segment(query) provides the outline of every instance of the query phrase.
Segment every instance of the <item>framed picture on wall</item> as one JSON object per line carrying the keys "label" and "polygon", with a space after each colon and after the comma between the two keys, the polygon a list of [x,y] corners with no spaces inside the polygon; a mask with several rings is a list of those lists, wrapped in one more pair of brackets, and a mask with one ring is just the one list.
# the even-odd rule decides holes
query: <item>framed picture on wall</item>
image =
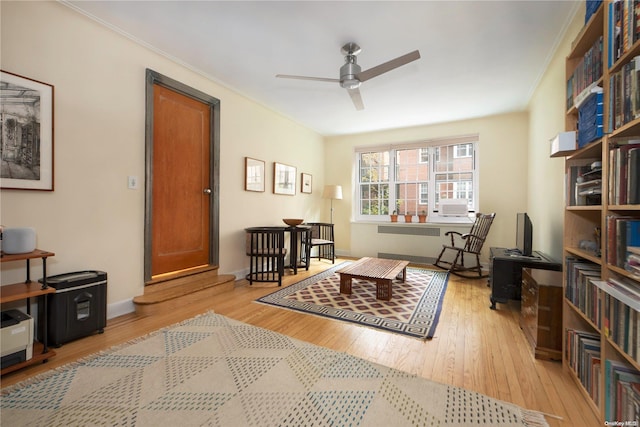
{"label": "framed picture on wall", "polygon": [[296,191],[296,176],[297,172],[295,167],[276,162],[274,162],[273,190],[274,194],[291,195],[295,195]]}
{"label": "framed picture on wall", "polygon": [[245,191],[265,192],[265,162],[261,160],[254,159],[249,157],[245,157]]}
{"label": "framed picture on wall", "polygon": [[304,173],[302,173],[301,176],[301,193],[305,193],[310,194],[312,193],[312,175]]}
{"label": "framed picture on wall", "polygon": [[0,129],[0,151],[2,158],[0,170],[0,187],[4,189],[15,189],[53,191],[54,187],[53,160],[53,127],[54,107],[53,102],[54,86],[5,71],[0,71],[0,94],[2,98],[2,105]]}

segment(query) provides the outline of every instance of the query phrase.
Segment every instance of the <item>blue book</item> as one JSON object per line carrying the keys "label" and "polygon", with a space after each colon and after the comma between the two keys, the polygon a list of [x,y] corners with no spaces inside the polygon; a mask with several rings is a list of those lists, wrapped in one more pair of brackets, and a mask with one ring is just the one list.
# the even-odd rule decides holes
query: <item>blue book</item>
{"label": "blue book", "polygon": [[608,50],[608,68],[611,68],[614,62],[613,57],[614,59],[614,53],[613,55],[614,47],[615,34],[614,19],[614,1],[608,4],[609,11],[608,15],[609,21],[608,30],[609,28],[608,43],[609,41]]}

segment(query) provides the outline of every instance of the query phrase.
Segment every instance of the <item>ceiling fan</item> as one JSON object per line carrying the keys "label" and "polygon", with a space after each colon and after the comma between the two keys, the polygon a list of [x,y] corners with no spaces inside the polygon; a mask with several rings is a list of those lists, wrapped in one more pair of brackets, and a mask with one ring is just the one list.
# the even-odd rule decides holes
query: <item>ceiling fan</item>
{"label": "ceiling fan", "polygon": [[291,75],[277,74],[276,78],[284,78],[308,80],[339,83],[341,87],[346,88],[357,110],[363,110],[364,106],[359,89],[361,83],[387,72],[416,60],[420,58],[420,52],[416,50],[386,62],[364,71],[361,71],[361,67],[357,64],[357,56],[361,51],[360,46],[353,42],[345,44],[341,49],[341,53],[345,55],[345,63],[340,69],[340,79],[331,78],[315,77]]}

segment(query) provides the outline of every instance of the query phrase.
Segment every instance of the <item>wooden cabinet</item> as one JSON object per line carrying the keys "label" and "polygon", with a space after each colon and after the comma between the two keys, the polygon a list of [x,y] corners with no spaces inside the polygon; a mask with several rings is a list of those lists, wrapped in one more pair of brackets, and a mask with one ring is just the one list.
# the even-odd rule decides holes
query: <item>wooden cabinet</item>
{"label": "wooden cabinet", "polygon": [[[0,258],[0,263],[22,261],[26,261],[26,281],[20,283],[5,285],[0,287],[0,305],[11,302],[26,300],[27,308],[27,313],[30,314],[30,299],[35,298],[39,299],[38,304],[43,304],[45,316],[37,321],[43,322],[44,336],[42,342],[34,342],[33,355],[31,359],[13,365],[5,368],[0,371],[1,375],[41,362],[45,362],[56,353],[47,346],[47,315],[46,315],[47,303],[46,294],[55,293],[56,289],[46,286],[46,259],[55,255],[54,253],[37,249],[31,252],[23,254],[3,254]],[[31,272],[30,259],[42,258],[43,282],[42,284],[37,281],[31,281]]]}
{"label": "wooden cabinet", "polygon": [[[614,2],[606,0],[589,20],[574,42],[566,61],[567,107],[565,118],[565,131],[577,131],[581,113],[574,104],[597,86],[602,94],[602,136],[568,154],[565,159],[565,192],[567,196],[564,220],[563,250],[565,258],[563,285],[563,365],[570,373],[592,408],[602,422],[621,418],[612,412],[620,408],[621,397],[605,390],[616,390],[616,380],[612,370],[613,365],[640,375],[640,360],[635,354],[638,344],[625,348],[614,341],[609,326],[613,317],[628,316],[627,320],[640,318],[635,310],[627,306],[624,313],[612,311],[612,293],[608,283],[615,279],[625,281],[640,295],[640,277],[611,261],[612,249],[621,247],[622,236],[612,231],[610,222],[621,218],[640,220],[640,203],[621,202],[616,193],[620,176],[630,172],[615,159],[616,148],[622,145],[628,145],[632,139],[640,139],[640,114],[627,110],[636,102],[630,100],[638,96],[639,86],[627,86],[631,91],[620,91],[620,86],[630,83],[620,76],[633,67],[634,62],[640,64],[640,40],[622,24],[616,29],[615,20],[624,13],[619,8],[630,6],[631,2]],[[579,174],[599,168],[601,194],[588,202],[576,196],[575,189]],[[586,92],[575,93],[576,86],[569,84],[573,79],[589,77]],[[639,172],[636,168],[632,175],[636,177]],[[631,101],[621,102],[621,96]]]}
{"label": "wooden cabinet", "polygon": [[534,352],[536,358],[551,360],[562,360],[562,272],[524,268],[522,272],[522,288],[520,324]]}

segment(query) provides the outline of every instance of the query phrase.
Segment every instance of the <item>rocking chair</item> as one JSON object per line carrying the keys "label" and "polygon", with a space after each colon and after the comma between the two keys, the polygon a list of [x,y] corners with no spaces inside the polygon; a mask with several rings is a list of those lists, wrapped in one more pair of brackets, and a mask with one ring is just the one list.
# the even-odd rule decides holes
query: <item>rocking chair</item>
{"label": "rocking chair", "polygon": [[[488,277],[482,273],[479,256],[484,243],[496,213],[486,214],[477,213],[474,223],[469,233],[462,234],[455,231],[449,231],[444,234],[451,237],[451,245],[443,245],[443,248],[434,265],[447,270],[451,273],[461,277],[476,278],[460,273],[471,272],[477,273],[477,278]],[[465,266],[465,254],[470,254],[475,255],[476,261],[476,265],[469,267]],[[455,257],[453,261],[446,261],[442,259],[443,255],[448,251],[455,251]],[[456,245],[456,241],[455,236],[457,236],[459,245]]]}

